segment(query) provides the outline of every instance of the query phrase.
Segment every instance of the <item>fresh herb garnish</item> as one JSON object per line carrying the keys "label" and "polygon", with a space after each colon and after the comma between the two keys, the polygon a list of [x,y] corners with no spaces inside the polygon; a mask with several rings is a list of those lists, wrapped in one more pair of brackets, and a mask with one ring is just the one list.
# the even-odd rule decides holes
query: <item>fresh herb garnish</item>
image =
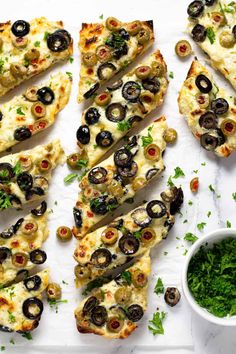
{"label": "fresh herb garnish", "polygon": [[64,178],[64,182],[67,184],[72,183],[77,177],[78,176],[77,173],[72,173],[68,175]]}
{"label": "fresh herb garnish", "polygon": [[49,35],[50,35],[50,33],[46,31],[45,33],[44,31],[44,40],[47,40]]}
{"label": "fresh herb garnish", "polygon": [[142,146],[145,147],[152,143],[153,143],[153,138],[151,134],[150,135],[151,130],[152,132],[153,126],[152,126],[148,128],[148,134],[147,136],[143,136],[141,137],[142,139]]}
{"label": "fresh herb garnish", "polygon": [[4,61],[1,57],[0,59],[0,74],[2,74],[3,73],[4,65],[5,62]]}
{"label": "fresh herb garnish", "polygon": [[132,281],[132,277],[130,272],[128,271],[124,271],[121,273],[121,277],[123,281],[124,280],[128,285],[131,285]]}
{"label": "fresh herb garnish", "polygon": [[117,128],[118,130],[123,132],[129,130],[131,128],[131,124],[127,121],[122,121],[117,123]]}
{"label": "fresh herb garnish", "polygon": [[169,74],[169,76],[172,80],[174,78],[174,74],[172,70]]}
{"label": "fresh herb garnish", "polygon": [[164,292],[164,286],[161,278],[159,277],[156,284],[154,289],[154,293],[157,294],[157,295],[165,293]]}
{"label": "fresh herb garnish", "polygon": [[196,242],[198,239],[198,237],[192,233],[188,232],[190,233],[186,233],[184,237],[184,240],[192,243],[192,244]]}
{"label": "fresh herb garnish", "polygon": [[167,314],[164,312],[158,312],[157,310],[157,312],[153,314],[153,316],[152,320],[149,320],[150,326],[149,324],[148,328],[153,334],[154,335],[160,334],[162,335],[164,334],[163,321],[166,317]]}
{"label": "fresh herb garnish", "polygon": [[231,228],[231,226],[232,226],[230,221],[228,219],[226,222],[226,226],[227,228]]}
{"label": "fresh herb garnish", "polygon": [[34,44],[35,47],[40,47],[40,41],[36,41]]}
{"label": "fresh herb garnish", "polygon": [[28,340],[33,340],[32,334],[29,332],[23,332],[25,333],[21,333],[22,337],[27,339]]}
{"label": "fresh herb garnish", "polygon": [[1,190],[0,191],[0,210],[2,210],[10,208],[12,206],[11,201],[8,194],[5,192]]}
{"label": "fresh herb garnish", "polygon": [[57,314],[58,312],[58,305],[64,303],[68,303],[68,300],[59,300],[50,299],[46,300],[48,301],[50,308],[55,310],[56,312]]}
{"label": "fresh herb garnish", "polygon": [[211,184],[208,186],[208,187],[211,192],[215,193],[215,190]]}
{"label": "fresh herb garnish", "polygon": [[22,111],[22,107],[18,107],[16,111],[17,114],[20,115],[24,115],[26,114]]}
{"label": "fresh herb garnish", "polygon": [[206,29],[206,33],[208,40],[209,38],[209,40],[212,45],[215,41],[216,36],[214,31],[213,27],[209,27]]}
{"label": "fresh herb garnish", "polygon": [[206,225],[206,223],[204,222],[200,222],[202,223],[198,223],[197,226],[198,230],[201,231],[203,230]]}
{"label": "fresh herb garnish", "polygon": [[171,176],[176,179],[180,177],[184,177],[185,175],[183,171],[180,167],[177,166],[174,170],[175,172],[174,176]]}
{"label": "fresh herb garnish", "polygon": [[70,63],[72,64],[74,60],[74,58],[72,57],[70,57],[69,60]]}
{"label": "fresh herb garnish", "polygon": [[86,159],[79,159],[77,162],[77,166],[81,168],[86,167],[87,167],[88,163],[88,160]]}
{"label": "fresh herb garnish", "polygon": [[16,321],[16,317],[9,311],[8,310],[9,322],[11,323],[15,323]]}
{"label": "fresh herb garnish", "polygon": [[188,202],[188,205],[192,206],[193,204],[193,203],[190,199]]}
{"label": "fresh herb garnish", "polygon": [[133,232],[133,236],[139,240],[141,239],[141,231],[140,230],[138,231]]}
{"label": "fresh herb garnish", "polygon": [[211,215],[212,214],[211,211],[208,211],[207,215],[208,219]]}
{"label": "fresh herb garnish", "polygon": [[232,197],[235,202],[236,202],[236,192],[234,192],[233,194],[232,192]]}
{"label": "fresh herb garnish", "polygon": [[73,76],[71,72],[66,72],[67,76],[68,74],[69,79],[72,79],[73,77]]}

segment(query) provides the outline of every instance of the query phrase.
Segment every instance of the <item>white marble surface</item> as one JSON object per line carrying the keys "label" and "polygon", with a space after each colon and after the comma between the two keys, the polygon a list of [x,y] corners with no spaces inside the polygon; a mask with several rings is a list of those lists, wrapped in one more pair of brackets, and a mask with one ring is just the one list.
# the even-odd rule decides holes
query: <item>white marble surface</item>
{"label": "white marble surface", "polygon": [[[236,171],[236,153],[226,160],[217,158],[202,150],[191,135],[183,118],[178,114],[177,95],[192,60],[181,61],[176,58],[174,51],[175,43],[180,39],[188,37],[184,32],[186,25],[186,10],[189,0],[128,0],[88,0],[84,1],[76,0],[39,0],[35,1],[25,0],[7,0],[1,8],[0,18],[1,22],[10,19],[29,19],[36,16],[46,15],[51,19],[62,19],[75,40],[75,52],[73,64],[60,65],[53,71],[62,70],[73,72],[74,82],[72,96],[69,104],[59,116],[56,125],[32,140],[32,145],[27,142],[21,144],[13,151],[19,151],[48,141],[53,137],[59,137],[68,155],[76,149],[75,133],[80,121],[82,105],[78,106],[76,102],[79,60],[77,47],[78,33],[82,21],[91,22],[98,21],[101,14],[105,17],[113,15],[124,20],[141,19],[154,19],[156,38],[155,48],[160,48],[167,62],[169,71],[173,71],[175,79],[170,79],[170,84],[165,103],[161,110],[152,114],[146,123],[162,114],[167,116],[168,124],[176,129],[179,135],[178,142],[174,147],[168,148],[165,157],[166,170],[161,179],[139,194],[135,204],[155,196],[155,191],[165,188],[168,177],[178,165],[185,171],[185,177],[177,180],[183,187],[185,194],[185,203],[182,211],[183,216],[177,216],[175,225],[166,241],[152,252],[152,274],[150,279],[149,302],[148,311],[139,328],[127,341],[115,342],[110,343],[94,336],[82,336],[76,332],[73,316],[73,310],[80,297],[79,292],[73,287],[73,263],[72,255],[75,243],[60,245],[55,238],[55,230],[61,223],[71,225],[73,222],[71,212],[78,188],[75,182],[71,187],[63,185],[63,179],[69,172],[66,166],[58,168],[55,173],[48,201],[54,212],[50,218],[50,227],[51,235],[45,246],[48,256],[47,264],[51,269],[53,280],[60,282],[65,279],[70,285],[63,285],[63,298],[69,299],[68,304],[61,305],[58,315],[46,307],[40,328],[33,333],[34,341],[28,341],[18,336],[0,335],[0,346],[5,344],[7,353],[28,354],[50,353],[129,354],[145,354],[158,352],[165,354],[232,354],[236,353],[235,328],[224,328],[209,324],[190,311],[183,296],[179,305],[172,309],[167,309],[162,299],[152,292],[158,275],[162,278],[166,286],[173,285],[180,287],[181,270],[185,258],[183,254],[190,247],[183,239],[186,232],[194,232],[199,237],[204,234],[196,230],[196,224],[203,221],[207,223],[204,233],[225,226],[227,219],[236,227],[235,211],[236,205],[231,196],[236,190],[234,179]],[[147,330],[147,322],[156,306],[168,311],[168,316],[165,322],[165,335],[154,338]],[[26,208],[24,212],[5,212],[0,215],[0,228],[5,227],[21,215],[26,214]],[[192,171],[199,169],[200,189],[197,195],[193,196],[189,189],[189,182],[194,175]],[[200,59],[204,60],[203,54],[193,45],[195,53]],[[47,79],[49,72],[32,81],[36,82]],[[211,193],[208,187],[211,183],[217,193]],[[216,74],[219,83],[229,86]],[[15,338],[15,345],[8,344],[11,337]],[[120,209],[117,214],[132,207],[127,206]],[[212,212],[211,217],[207,217],[208,210]],[[193,203],[190,207],[188,203],[190,199]],[[53,205],[56,199],[59,205]],[[13,92],[21,92],[22,88]],[[6,99],[13,96],[12,92]],[[186,218],[188,223],[182,223]],[[168,255],[163,255],[166,250]]]}

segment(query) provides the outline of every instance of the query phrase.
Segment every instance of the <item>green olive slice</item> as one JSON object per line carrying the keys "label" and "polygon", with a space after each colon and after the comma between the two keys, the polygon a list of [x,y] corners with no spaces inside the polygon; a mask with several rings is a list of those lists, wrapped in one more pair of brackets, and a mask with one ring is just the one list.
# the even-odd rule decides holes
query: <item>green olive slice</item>
{"label": "green olive slice", "polygon": [[161,151],[159,147],[155,144],[149,144],[149,145],[145,147],[144,152],[145,157],[149,160],[153,161],[157,161],[159,160],[161,155]]}
{"label": "green olive slice", "polygon": [[52,165],[50,161],[47,159],[41,159],[38,163],[38,167],[41,172],[47,172],[51,169]]}
{"label": "green olive slice", "polygon": [[77,279],[81,280],[89,278],[91,274],[91,270],[87,267],[82,266],[78,264],[79,265],[76,265],[74,269],[74,273]]}
{"label": "green olive slice", "polygon": [[31,113],[37,118],[41,118],[45,116],[46,114],[46,109],[45,105],[40,102],[36,102],[32,105],[31,109]]}
{"label": "green olive slice", "polygon": [[102,92],[101,94],[97,95],[95,99],[95,103],[100,106],[105,106],[109,104],[111,100],[111,96],[109,92]]}
{"label": "green olive slice", "polygon": [[196,98],[198,105],[202,108],[207,108],[209,106],[210,102],[209,94],[198,93],[197,95],[196,93]]}
{"label": "green olive slice", "polygon": [[141,66],[137,68],[136,67],[135,74],[139,79],[145,79],[149,77],[151,73],[151,67],[149,66]]}
{"label": "green olive slice", "polygon": [[19,267],[21,268],[25,267],[28,261],[28,255],[25,253],[21,252],[17,252],[12,255],[12,263],[15,267]]}
{"label": "green olive slice", "polygon": [[222,26],[226,25],[227,21],[226,22],[226,18],[224,14],[225,13],[217,12],[212,12],[210,15],[212,19],[215,23],[216,24],[220,26]]}
{"label": "green olive slice", "polygon": [[92,67],[96,65],[97,61],[97,57],[95,53],[91,52],[87,52],[82,55],[82,60],[85,66],[86,65],[88,67]]}
{"label": "green olive slice", "polygon": [[118,304],[125,304],[129,302],[132,296],[132,292],[130,288],[124,286],[117,289],[114,295],[115,299]]}
{"label": "green olive slice", "polygon": [[138,33],[141,29],[141,22],[137,20],[127,24],[126,29],[128,33],[132,36],[134,36],[138,34]]}
{"label": "green olive slice", "polygon": [[96,52],[97,57],[100,62],[104,63],[110,60],[111,57],[111,55],[112,57],[110,48],[106,45],[99,45],[101,46],[97,47]]}
{"label": "green olive slice", "polygon": [[177,132],[176,130],[172,128],[169,128],[165,130],[164,135],[163,137],[166,143],[170,143],[170,144],[174,143],[177,139]]}
{"label": "green olive slice", "polygon": [[16,80],[14,76],[8,71],[4,73],[0,76],[0,82],[2,86],[7,87],[12,87],[14,84]]}
{"label": "green olive slice", "polygon": [[150,244],[155,239],[156,235],[156,233],[154,229],[149,227],[142,229],[141,234],[141,239],[140,239],[142,243],[146,244]]}
{"label": "green olive slice", "polygon": [[4,39],[0,38],[0,50],[2,50],[3,46],[3,40]]}
{"label": "green olive slice", "polygon": [[54,283],[49,283],[46,289],[46,294],[48,299],[51,300],[59,300],[61,297],[61,288],[59,284],[52,282]]}
{"label": "green olive slice", "polygon": [[165,72],[165,68],[163,64],[157,61],[153,61],[151,65],[152,73],[155,76],[162,77]]}
{"label": "green olive slice", "polygon": [[12,75],[16,78],[21,78],[25,76],[27,72],[27,68],[24,66],[18,63],[11,63],[10,67],[10,71]]}
{"label": "green olive slice", "polygon": [[236,40],[234,36],[231,32],[227,31],[222,31],[224,32],[221,32],[219,39],[220,45],[225,48],[231,48],[235,45],[236,41]]}
{"label": "green olive slice", "polygon": [[112,332],[119,333],[123,327],[124,325],[124,320],[121,318],[117,316],[113,316],[109,318],[108,317],[107,325],[107,329]]}
{"label": "green olive slice", "polygon": [[188,57],[192,52],[192,48],[190,44],[187,40],[181,40],[177,42],[175,47],[175,51],[178,56],[184,58],[184,57]]}
{"label": "green olive slice", "polygon": [[37,86],[33,86],[29,88],[25,91],[24,96],[26,99],[32,102],[36,102],[38,99],[37,93],[38,89],[38,87]]}
{"label": "green olive slice", "polygon": [[137,37],[138,43],[143,44],[147,43],[150,39],[150,31],[146,29],[143,28],[138,32]]}
{"label": "green olive slice", "polygon": [[223,120],[220,126],[221,129],[224,135],[229,136],[233,135],[234,133],[235,135],[236,127],[236,122],[234,120],[230,119],[226,119],[224,120]]}
{"label": "green olive slice", "polygon": [[138,270],[135,270],[132,274],[132,281],[135,287],[144,287],[147,283],[148,280],[146,274],[140,270],[136,269]]}
{"label": "green olive slice", "polygon": [[110,227],[109,227],[105,229],[102,234],[101,239],[104,244],[111,245],[115,243],[117,241],[118,237],[118,230],[114,228]]}
{"label": "green olive slice", "polygon": [[56,233],[57,237],[60,241],[64,242],[68,241],[72,239],[72,232],[70,228],[66,226],[61,226],[57,229]]}
{"label": "green olive slice", "polygon": [[32,219],[33,220],[24,220],[24,221],[21,226],[21,230],[24,235],[30,236],[34,235],[37,231],[38,230],[38,226],[37,222]]}
{"label": "green olive slice", "polygon": [[121,29],[121,22],[117,19],[114,17],[108,17],[106,20],[106,25],[107,29],[109,29],[111,31],[119,31],[117,30]]}
{"label": "green olive slice", "polygon": [[15,48],[22,49],[26,47],[28,43],[28,39],[25,35],[24,37],[15,37],[12,39],[12,43]]}
{"label": "green olive slice", "polygon": [[38,50],[34,48],[31,49],[25,53],[24,58],[30,62],[33,60],[37,60],[40,56],[40,54],[39,50]]}
{"label": "green olive slice", "polygon": [[155,95],[151,92],[147,90],[146,90],[142,92],[141,91],[140,97],[140,101],[147,104],[151,104],[153,103],[155,99]]}

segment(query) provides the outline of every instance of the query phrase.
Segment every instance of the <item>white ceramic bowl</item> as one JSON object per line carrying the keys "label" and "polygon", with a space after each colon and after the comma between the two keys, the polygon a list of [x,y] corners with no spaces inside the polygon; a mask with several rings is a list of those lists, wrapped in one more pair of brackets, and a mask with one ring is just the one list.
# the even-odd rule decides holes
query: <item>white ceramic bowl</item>
{"label": "white ceramic bowl", "polygon": [[222,240],[229,237],[236,237],[236,229],[218,229],[212,232],[205,235],[196,241],[189,250],[187,254],[182,274],[182,285],[184,294],[188,302],[194,311],[203,318],[215,324],[226,326],[236,326],[236,316],[220,318],[215,316],[207,311],[207,310],[198,305],[191,293],[188,287],[187,280],[187,272],[190,260],[199,249],[201,245],[203,245],[207,242],[209,246]]}

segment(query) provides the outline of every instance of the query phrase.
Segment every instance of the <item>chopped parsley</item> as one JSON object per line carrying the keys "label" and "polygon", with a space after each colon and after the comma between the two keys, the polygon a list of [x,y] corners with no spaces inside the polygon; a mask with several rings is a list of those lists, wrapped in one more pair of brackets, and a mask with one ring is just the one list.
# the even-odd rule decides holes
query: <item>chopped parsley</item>
{"label": "chopped parsley", "polygon": [[193,204],[193,203],[190,199],[188,202],[188,205],[192,206]]}
{"label": "chopped parsley", "polygon": [[193,173],[197,174],[199,171],[200,170],[193,170]]}
{"label": "chopped parsley", "polygon": [[77,177],[78,176],[77,173],[72,173],[68,175],[64,178],[64,182],[67,184],[72,183]]}
{"label": "chopped parsley", "polygon": [[10,208],[12,206],[11,201],[8,194],[5,192],[1,190],[0,191],[0,210],[2,210]]}
{"label": "chopped parsley", "polygon": [[153,126],[152,126],[148,128],[148,134],[147,136],[143,136],[141,137],[142,139],[142,146],[145,147],[152,143],[153,143],[153,138],[151,134],[150,135],[151,130],[152,132]]}
{"label": "chopped parsley", "polygon": [[131,128],[131,124],[127,121],[122,121],[117,123],[117,128],[118,130],[123,132],[129,130]]}
{"label": "chopped parsley", "polygon": [[232,197],[235,202],[236,202],[236,192],[234,192],[233,194],[232,192]]}
{"label": "chopped parsley", "polygon": [[132,277],[130,272],[128,271],[124,271],[121,273],[121,277],[123,281],[124,280],[128,285],[131,285],[132,281]]}
{"label": "chopped parsley", "polygon": [[35,47],[40,47],[40,41],[36,41],[34,44]]}
{"label": "chopped parsley", "polygon": [[234,1],[230,2],[229,4],[225,5],[224,4],[224,8],[220,3],[221,11],[223,13],[227,13],[234,14],[236,10],[235,11],[236,7],[236,2]]}
{"label": "chopped parsley", "polygon": [[154,293],[157,294],[157,295],[165,293],[164,292],[164,286],[161,278],[159,277],[156,284],[154,289]]}
{"label": "chopped parsley", "polygon": [[186,218],[183,222],[184,224],[189,222],[188,221]]}
{"label": "chopped parsley", "polygon": [[29,332],[25,332],[21,334],[23,338],[26,338],[28,340],[33,340],[32,334]]}
{"label": "chopped parsley", "polygon": [[10,342],[10,344],[14,345],[15,343],[14,339],[12,337],[9,342]]}
{"label": "chopped parsley", "polygon": [[66,285],[70,285],[64,280],[62,280],[62,284]]}
{"label": "chopped parsley", "polygon": [[164,251],[164,254],[165,256],[169,254],[168,253],[167,251]]}
{"label": "chopped parsley", "polygon": [[135,231],[133,234],[135,238],[137,238],[139,241],[141,238],[141,231]]}
{"label": "chopped parsley", "polygon": [[148,329],[152,332],[154,336],[158,334],[164,335],[163,321],[166,317],[167,314],[164,312],[158,312],[157,310],[157,312],[153,314],[153,316],[152,320],[149,320],[150,326],[149,324]]}
{"label": "chopped parsley", "polygon": [[184,177],[185,175],[183,171],[180,167],[177,166],[174,170],[175,172],[174,176],[171,176],[176,179],[180,177]]}
{"label": "chopped parsley", "polygon": [[5,62],[4,61],[1,57],[0,59],[0,74],[2,74],[3,73],[4,65]]}
{"label": "chopped parsley", "polygon": [[203,230],[206,225],[206,223],[204,222],[200,222],[202,223],[198,223],[197,226],[198,230],[201,231]]}
{"label": "chopped parsley", "polygon": [[26,68],[29,67],[30,63],[31,62],[27,59],[24,59],[24,65]]}
{"label": "chopped parsley", "polygon": [[190,233],[186,233],[184,237],[184,240],[192,243],[192,244],[196,242],[198,239],[198,237],[192,233],[188,232]]}
{"label": "chopped parsley", "polygon": [[183,256],[186,256],[188,252],[188,250],[186,248],[183,254]]}
{"label": "chopped parsley", "polygon": [[227,228],[231,228],[232,226],[230,221],[228,219],[226,222],[226,226]]}
{"label": "chopped parsley", "polygon": [[49,299],[47,300],[51,309],[55,310],[56,313],[58,313],[58,305],[64,303],[68,303],[68,300],[59,300]]}
{"label": "chopped parsley", "polygon": [[99,19],[101,19],[102,20],[104,15],[102,13],[99,17]]}
{"label": "chopped parsley", "polygon": [[215,190],[211,184],[208,186],[208,187],[211,192],[215,193]]}
{"label": "chopped parsley", "polygon": [[74,58],[72,57],[70,57],[69,60],[70,63],[72,64],[74,60]]}
{"label": "chopped parsley", "polygon": [[214,31],[213,27],[209,27],[206,29],[206,33],[208,40],[209,38],[209,40],[212,45],[215,41],[216,36]]}
{"label": "chopped parsley", "polygon": [[50,35],[50,33],[46,31],[45,33],[44,31],[44,40],[47,40],[49,35]]}
{"label": "chopped parsley", "polygon": [[88,163],[88,160],[86,159],[79,159],[77,162],[77,166],[81,168],[86,167],[87,167]]}
{"label": "chopped parsley", "polygon": [[73,77],[72,73],[70,72],[66,72],[66,73],[71,80]]}
{"label": "chopped parsley", "polygon": [[22,169],[20,161],[18,161],[14,167],[13,170],[16,176],[18,176],[22,171]]}
{"label": "chopped parsley", "polygon": [[201,166],[206,166],[206,162],[202,162],[204,163],[201,163]]}
{"label": "chopped parsley", "polygon": [[175,186],[174,185],[173,181],[172,180],[172,176],[169,176],[168,180],[167,181],[167,185],[171,187]]}
{"label": "chopped parsley", "polygon": [[16,111],[17,114],[20,115],[24,115],[26,114],[22,111],[22,107],[18,107]]}
{"label": "chopped parsley", "polygon": [[172,70],[169,74],[169,76],[172,80],[174,78],[174,74]]}
{"label": "chopped parsley", "polygon": [[9,320],[10,323],[15,323],[16,321],[16,319],[14,315],[9,311],[8,310]]}
{"label": "chopped parsley", "polygon": [[1,346],[0,349],[1,351],[5,351],[6,349],[6,347],[5,346]]}
{"label": "chopped parsley", "polygon": [[211,215],[212,214],[211,211],[208,211],[207,215],[208,219]]}

